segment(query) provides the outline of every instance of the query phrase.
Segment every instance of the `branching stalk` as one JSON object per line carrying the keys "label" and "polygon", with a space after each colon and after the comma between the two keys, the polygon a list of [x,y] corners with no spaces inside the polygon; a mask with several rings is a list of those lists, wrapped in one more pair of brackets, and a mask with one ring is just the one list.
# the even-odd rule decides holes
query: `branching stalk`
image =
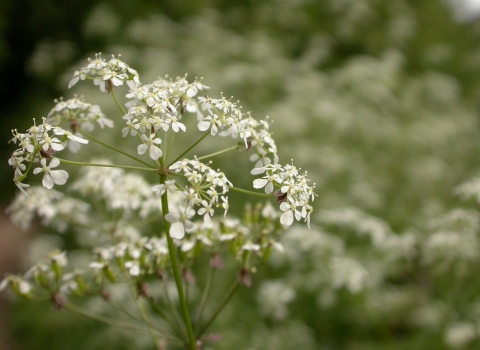
{"label": "branching stalk", "polygon": [[179,160],[192,149],[198,144],[207,136],[210,134],[210,131],[207,131],[203,136],[198,139],[195,143],[186,150],[179,156],[173,161],[170,163],[173,164]]}
{"label": "branching stalk", "polygon": [[121,165],[107,164],[93,163],[79,162],[71,161],[63,159],[57,157],[57,158],[61,163],[73,165],[78,166],[84,166],[103,167],[120,168],[125,169],[136,170],[147,171],[152,172],[157,170],[158,169],[152,167],[148,168],[132,166]]}
{"label": "branching stalk", "polygon": [[225,149],[221,151],[216,152],[206,155],[205,155],[201,157],[197,157],[198,160],[200,160],[213,157],[219,155],[229,152],[229,151],[238,150],[240,146],[238,145],[237,145]]}
{"label": "branching stalk", "polygon": [[138,158],[120,150],[112,146],[107,144],[95,137],[86,132],[79,128],[79,132],[86,137],[91,140],[103,146],[123,155],[134,160],[147,166],[152,167],[152,165]]}

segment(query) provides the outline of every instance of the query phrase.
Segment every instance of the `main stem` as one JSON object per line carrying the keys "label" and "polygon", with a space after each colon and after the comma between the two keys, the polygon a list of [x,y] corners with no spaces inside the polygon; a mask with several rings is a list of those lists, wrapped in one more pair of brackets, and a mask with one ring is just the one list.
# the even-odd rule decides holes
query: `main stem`
{"label": "main stem", "polygon": [[[166,235],[171,263],[177,289],[182,312],[185,324],[187,330],[189,345],[191,350],[197,350],[196,341],[193,331],[189,312],[187,303],[183,289],[177,255],[176,248],[172,239],[169,232],[170,228],[170,223],[164,218],[168,213],[168,200],[167,191],[161,196],[162,207],[163,221]],[[164,185],[167,179],[166,175],[162,174],[160,176],[160,183]]]}

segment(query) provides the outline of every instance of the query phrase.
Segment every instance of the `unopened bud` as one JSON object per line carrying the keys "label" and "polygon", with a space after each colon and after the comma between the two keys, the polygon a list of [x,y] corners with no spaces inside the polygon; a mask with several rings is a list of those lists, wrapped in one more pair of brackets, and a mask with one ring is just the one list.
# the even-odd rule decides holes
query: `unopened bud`
{"label": "unopened bud", "polygon": [[56,292],[52,294],[51,300],[52,306],[55,311],[59,311],[66,305],[67,301],[66,297],[63,294]]}
{"label": "unopened bud", "polygon": [[195,278],[190,269],[186,268],[185,267],[182,271],[182,278],[188,283],[194,285],[195,283]]}
{"label": "unopened bud", "polygon": [[138,296],[149,298],[151,295],[151,290],[147,283],[143,282],[138,282],[137,285]]}
{"label": "unopened bud", "polygon": [[210,266],[213,268],[217,269],[221,269],[225,266],[224,265],[223,261],[219,253],[214,253],[216,254],[213,254],[210,260]]}
{"label": "unopened bud", "polygon": [[251,284],[251,277],[250,272],[248,269],[244,268],[242,269],[241,269],[238,275],[238,280],[240,284],[243,284],[250,288]]}

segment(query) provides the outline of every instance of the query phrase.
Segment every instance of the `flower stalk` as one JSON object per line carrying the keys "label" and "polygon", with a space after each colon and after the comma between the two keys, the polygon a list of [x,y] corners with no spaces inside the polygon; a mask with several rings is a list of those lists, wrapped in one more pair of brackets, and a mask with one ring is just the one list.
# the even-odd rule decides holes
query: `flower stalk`
{"label": "flower stalk", "polygon": [[[197,350],[196,340],[194,335],[187,303],[183,289],[176,248],[173,239],[170,235],[170,223],[165,218],[169,211],[168,206],[168,191],[165,191],[161,197],[163,222],[168,245],[168,249],[173,272],[181,308],[182,314],[187,332],[189,346],[191,350]],[[167,180],[166,175],[160,174],[160,184],[164,185]]]}

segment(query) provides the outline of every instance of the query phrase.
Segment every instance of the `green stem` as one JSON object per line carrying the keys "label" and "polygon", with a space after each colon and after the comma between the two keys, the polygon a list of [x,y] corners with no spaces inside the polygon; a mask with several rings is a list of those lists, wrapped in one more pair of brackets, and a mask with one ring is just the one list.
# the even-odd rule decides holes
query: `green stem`
{"label": "green stem", "polygon": [[79,132],[86,137],[98,143],[103,146],[121,154],[147,166],[152,167],[152,165],[146,162],[118,149],[105,143],[97,138],[96,138],[88,133],[87,133],[81,129],[79,129]]}
{"label": "green stem", "polygon": [[124,116],[126,113],[124,109],[118,100],[116,96],[116,95],[112,89],[110,92],[116,103],[119,108],[123,114],[122,116]]}
{"label": "green stem", "polygon": [[198,334],[198,336],[200,336],[206,332],[206,331],[210,326],[224,307],[228,302],[233,295],[236,290],[240,285],[240,284],[237,278],[232,286],[231,286],[226,295],[220,304],[210,318],[201,329]]}
{"label": "green stem", "polygon": [[237,145],[224,149],[224,150],[209,154],[201,157],[197,157],[198,161],[199,160],[207,158],[210,158],[221,154],[226,153],[233,150],[237,150],[239,149],[239,145]]}
{"label": "green stem", "polygon": [[267,198],[271,198],[275,195],[271,194],[267,194],[255,192],[247,190],[242,189],[235,187],[231,186],[233,187],[229,187],[230,190],[233,190],[242,193],[257,196]]}
{"label": "green stem", "polygon": [[208,272],[206,284],[202,296],[200,305],[195,324],[197,328],[199,324],[200,323],[202,314],[205,306],[207,297],[210,290],[213,272],[216,271],[211,267],[210,267]]}
{"label": "green stem", "polygon": [[85,166],[102,167],[121,168],[126,169],[139,170],[153,172],[151,171],[156,171],[157,169],[152,167],[150,168],[139,167],[133,166],[117,165],[109,164],[91,163],[79,162],[71,161],[59,158],[56,158],[62,163],[79,166]]}
{"label": "green stem", "polygon": [[207,136],[211,133],[210,132],[208,129],[203,136],[198,139],[195,143],[186,150],[179,156],[173,161],[170,163],[173,164],[179,160],[192,149],[198,144]]}
{"label": "green stem", "polygon": [[[191,350],[197,350],[196,341],[193,331],[189,312],[188,307],[183,290],[181,278],[179,265],[177,255],[176,248],[172,238],[169,233],[170,227],[170,223],[164,218],[168,213],[168,191],[164,191],[166,192],[161,196],[163,220],[168,246],[169,253],[178,294],[182,312],[188,336],[189,344]],[[160,177],[160,183],[165,184],[167,176],[162,174]]]}

